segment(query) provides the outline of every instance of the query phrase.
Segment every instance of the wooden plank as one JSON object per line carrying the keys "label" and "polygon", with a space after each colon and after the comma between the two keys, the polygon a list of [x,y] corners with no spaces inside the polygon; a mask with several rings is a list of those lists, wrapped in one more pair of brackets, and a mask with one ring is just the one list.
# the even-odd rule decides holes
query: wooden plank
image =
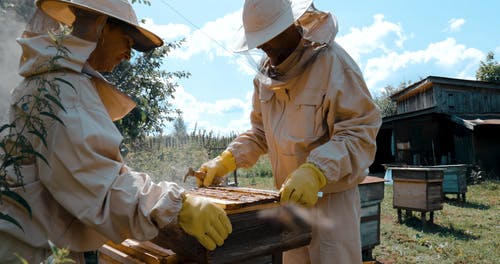
{"label": "wooden plank", "polygon": [[168,249],[162,248],[148,241],[142,242],[137,241],[132,239],[128,239],[119,244],[116,244],[110,241],[105,244],[106,248],[114,252],[118,251],[120,255],[126,256],[130,259],[133,259],[141,263],[150,264],[172,264],[177,263],[177,258],[176,254],[172,251]]}
{"label": "wooden plank", "polygon": [[379,221],[375,220],[370,221],[362,222],[360,226],[361,233],[362,249],[372,248],[375,246],[380,244],[379,233],[380,232],[379,227]]}
{"label": "wooden plank", "polygon": [[430,183],[429,182],[427,189],[427,207],[425,207],[429,210],[441,210],[443,207],[443,199],[442,184]]}
{"label": "wooden plank", "polygon": [[428,181],[433,180],[437,181],[441,180],[442,182],[444,171],[447,170],[443,168],[421,167],[390,167],[392,172],[392,176],[393,180],[405,180],[424,181]]}
{"label": "wooden plank", "polygon": [[372,204],[374,205],[366,206],[362,207],[361,210],[361,217],[375,216],[380,215],[380,205],[378,204]]}
{"label": "wooden plank", "polygon": [[117,249],[116,249],[106,244],[99,248],[99,263],[102,264],[144,264],[144,262],[138,260]]}
{"label": "wooden plank", "polygon": [[427,209],[426,194],[426,183],[415,182],[411,182],[393,181],[393,205],[395,208],[398,207],[410,208],[419,209]]}
{"label": "wooden plank", "polygon": [[176,258],[177,258],[176,254],[172,250],[162,248],[150,242],[140,242],[132,239],[128,239],[117,245],[116,243],[108,242],[106,244],[107,246],[117,250],[135,259],[142,261],[143,263],[150,264],[175,263],[177,262]]}
{"label": "wooden plank", "polygon": [[384,179],[376,177],[367,176],[363,182],[358,185],[358,189],[360,194],[361,205],[368,204],[378,203],[382,201],[384,197]]}

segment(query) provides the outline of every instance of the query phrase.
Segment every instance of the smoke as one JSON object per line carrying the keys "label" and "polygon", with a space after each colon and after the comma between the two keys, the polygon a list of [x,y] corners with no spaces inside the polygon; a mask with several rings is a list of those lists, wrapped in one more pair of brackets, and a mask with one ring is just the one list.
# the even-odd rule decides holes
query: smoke
{"label": "smoke", "polygon": [[14,12],[1,13],[0,20],[0,96],[0,125],[6,123],[7,119],[7,113],[10,95],[11,90],[23,79],[17,73],[18,66],[21,53],[21,48],[16,42],[16,38],[21,35],[22,31],[24,30],[25,24],[20,18],[17,18]]}

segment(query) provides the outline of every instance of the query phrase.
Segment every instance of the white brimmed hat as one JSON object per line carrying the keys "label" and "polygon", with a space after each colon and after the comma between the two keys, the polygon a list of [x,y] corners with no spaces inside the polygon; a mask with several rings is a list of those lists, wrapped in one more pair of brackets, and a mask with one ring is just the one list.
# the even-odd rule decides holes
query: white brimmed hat
{"label": "white brimmed hat", "polygon": [[304,14],[314,1],[310,0],[246,0],[244,4],[243,13],[243,24],[236,34],[233,49],[236,52],[246,51],[257,47],[265,43],[281,33],[291,25]]}
{"label": "white brimmed hat", "polygon": [[132,30],[128,31],[134,42],[133,48],[136,50],[145,52],[164,45],[162,39],[153,33],[139,26],[136,15],[130,3],[126,0],[36,0],[36,4],[42,11],[56,20],[65,24],[70,25],[75,21],[75,16],[69,7],[73,7],[105,15],[118,20],[129,26]]}

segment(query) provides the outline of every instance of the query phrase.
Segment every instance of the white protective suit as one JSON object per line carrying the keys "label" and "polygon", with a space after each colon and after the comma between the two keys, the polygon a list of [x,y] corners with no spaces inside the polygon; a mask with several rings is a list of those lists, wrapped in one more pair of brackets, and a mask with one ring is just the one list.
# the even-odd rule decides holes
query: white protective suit
{"label": "white protective suit", "polygon": [[58,62],[64,67],[56,72],[46,73],[47,69],[40,66],[54,56],[56,49],[48,47],[54,45],[46,34],[17,40],[23,49],[19,73],[26,79],[12,92],[10,112],[11,122],[26,106],[16,104],[23,95],[35,93],[38,86],[36,79],[43,78],[50,80],[60,78],[72,84],[75,89],[60,81],[60,98],[66,112],[58,109],[56,116],[63,121],[64,125],[49,118],[45,118],[47,149],[34,134],[25,134],[38,152],[46,158],[50,166],[40,160],[23,166],[24,186],[17,186],[14,172],[7,176],[13,185],[12,190],[25,198],[32,210],[32,218],[17,204],[5,198],[0,205],[0,211],[10,215],[20,222],[25,231],[6,221],[0,221],[0,263],[19,263],[13,253],[17,253],[32,263],[39,263],[50,254],[48,239],[57,246],[68,248],[72,251],[71,257],[79,263],[83,261],[82,252],[95,250],[108,240],[118,243],[128,238],[140,240],[150,240],[158,234],[160,228],[177,221],[177,216],[182,206],[182,187],[170,182],[153,183],[147,174],[134,172],[124,164],[119,148],[122,137],[112,121],[122,117],[135,106],[133,101],[110,84],[85,62],[97,44],[72,36],[67,37],[63,44],[71,52],[69,58]]}
{"label": "white protective suit", "polygon": [[376,135],[381,124],[380,112],[374,103],[363,79],[361,71],[353,60],[334,40],[337,29],[336,21],[330,14],[310,9],[298,21],[302,28],[303,38],[296,50],[276,68],[269,65],[269,58],[262,62],[260,72],[254,80],[253,110],[251,114],[251,129],[237,137],[227,148],[235,158],[237,167],[248,167],[254,164],[262,154],[268,153],[272,167],[276,188],[280,188],[287,176],[305,162],[312,162],[323,172],[327,180],[327,185],[321,189],[325,194],[317,202],[314,219],[321,217],[333,225],[328,229],[313,226],[313,236],[310,247],[289,251],[284,254],[284,263],[361,263],[360,222],[360,204],[357,186],[365,177],[375,155],[376,149]]}

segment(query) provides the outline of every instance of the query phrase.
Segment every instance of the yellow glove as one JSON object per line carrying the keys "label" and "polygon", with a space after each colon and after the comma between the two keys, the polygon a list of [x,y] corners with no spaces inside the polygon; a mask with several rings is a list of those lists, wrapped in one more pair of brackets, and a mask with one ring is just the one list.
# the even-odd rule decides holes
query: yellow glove
{"label": "yellow glove", "polygon": [[207,172],[203,180],[203,181],[197,178],[197,183],[199,187],[204,186],[208,187],[214,183],[214,178],[221,178],[227,174],[235,170],[236,168],[236,162],[231,152],[226,150],[215,158],[201,165],[199,171]]}
{"label": "yellow glove", "polygon": [[292,202],[296,202],[307,207],[311,207],[316,204],[318,197],[318,193],[321,188],[326,185],[326,179],[322,172],[312,163],[304,163],[297,169],[288,176],[280,190],[280,203]]}
{"label": "yellow glove", "polygon": [[216,205],[201,197],[187,196],[183,202],[181,210],[178,217],[178,221],[181,228],[187,233],[193,236],[208,250],[214,250],[217,244],[219,246],[223,245],[224,241],[232,231],[232,225],[224,210]]}

